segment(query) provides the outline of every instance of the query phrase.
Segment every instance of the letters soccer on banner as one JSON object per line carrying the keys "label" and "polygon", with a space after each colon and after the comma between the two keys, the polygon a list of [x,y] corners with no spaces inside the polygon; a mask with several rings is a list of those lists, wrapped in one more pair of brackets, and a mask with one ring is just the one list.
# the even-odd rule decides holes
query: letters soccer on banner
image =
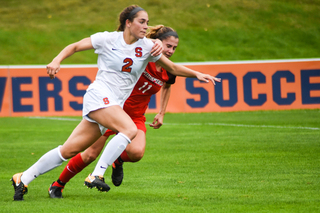
{"label": "letters soccer on banner", "polygon": [[[183,64],[188,67],[221,78],[222,82],[214,86],[210,83],[200,82],[196,79],[178,77],[172,88],[171,95],[167,109],[168,112],[211,112],[234,111],[267,110],[308,109],[320,108],[320,59],[308,60],[264,61],[257,61],[222,63],[195,63]],[[47,76],[45,66],[0,66],[0,116],[81,116],[82,106],[82,98],[88,85],[93,81],[97,71],[97,66],[79,65],[75,66],[63,66],[56,78],[52,80]],[[160,105],[160,93],[151,98],[147,112],[152,113],[158,113]]]}

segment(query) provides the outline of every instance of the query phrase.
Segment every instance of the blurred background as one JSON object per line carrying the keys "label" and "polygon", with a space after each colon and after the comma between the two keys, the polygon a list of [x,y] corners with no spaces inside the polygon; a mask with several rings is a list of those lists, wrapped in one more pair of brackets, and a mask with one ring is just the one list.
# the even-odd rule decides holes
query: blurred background
{"label": "blurred background", "polygon": [[[187,0],[138,0],[134,2],[126,0],[53,0],[0,0],[0,65],[28,65],[47,64],[67,45],[98,32],[116,30],[118,23],[118,15],[126,7],[132,4],[137,4],[142,7],[148,12],[151,26],[161,24],[172,27],[178,32],[180,39],[179,47],[172,58],[174,62],[230,61],[239,60],[283,59],[314,58],[320,58],[320,0]],[[64,64],[96,64],[96,55],[89,51],[84,51],[64,61]]]}

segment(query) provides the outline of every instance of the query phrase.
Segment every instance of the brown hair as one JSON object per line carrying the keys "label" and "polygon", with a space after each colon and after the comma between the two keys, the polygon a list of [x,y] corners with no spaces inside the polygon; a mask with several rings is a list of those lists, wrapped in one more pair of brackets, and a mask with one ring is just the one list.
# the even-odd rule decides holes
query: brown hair
{"label": "brown hair", "polygon": [[163,25],[156,25],[158,26],[149,27],[149,31],[146,36],[147,38],[156,39],[160,39],[161,41],[169,37],[170,36],[174,36],[175,38],[179,38],[177,33],[170,27],[166,27]]}
{"label": "brown hair", "polygon": [[145,10],[137,5],[132,5],[126,8],[120,13],[119,18],[119,27],[118,25],[117,31],[124,31],[126,25],[126,21],[127,19],[132,22],[137,15],[137,14],[139,11],[143,11]]}

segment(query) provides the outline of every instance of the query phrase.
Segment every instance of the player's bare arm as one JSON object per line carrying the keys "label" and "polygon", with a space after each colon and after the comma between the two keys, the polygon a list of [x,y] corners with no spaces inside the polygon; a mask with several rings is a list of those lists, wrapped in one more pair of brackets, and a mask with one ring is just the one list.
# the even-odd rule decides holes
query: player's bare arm
{"label": "player's bare arm", "polygon": [[76,52],[92,49],[93,49],[92,43],[90,37],[86,38],[85,38],[77,42],[71,44],[66,47],[53,59],[51,63],[50,63],[46,66],[47,72],[51,79],[53,79],[60,69],[60,63],[65,59],[69,57],[75,53]]}
{"label": "player's bare arm", "polygon": [[155,128],[153,129],[158,129],[163,125],[163,121],[166,110],[166,109],[169,99],[171,91],[171,84],[167,84],[165,83],[161,90],[160,104],[160,108],[159,112],[155,117],[153,121],[149,126]]}
{"label": "player's bare arm", "polygon": [[210,80],[215,86],[215,82],[221,82],[221,78],[217,78],[208,74],[204,74],[200,72],[196,71],[193,70],[181,65],[176,64],[172,62],[164,56],[162,55],[160,59],[156,62],[166,70],[174,75],[179,76],[196,78],[201,81],[205,82],[209,82]]}

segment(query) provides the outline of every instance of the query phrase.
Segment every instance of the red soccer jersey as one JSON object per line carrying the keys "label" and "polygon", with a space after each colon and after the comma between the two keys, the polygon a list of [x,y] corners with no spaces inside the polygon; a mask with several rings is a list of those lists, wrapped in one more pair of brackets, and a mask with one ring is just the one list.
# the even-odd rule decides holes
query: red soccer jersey
{"label": "red soccer jersey", "polygon": [[[146,133],[145,122],[145,118],[144,114],[148,106],[151,96],[159,91],[165,82],[169,84],[174,84],[176,76],[166,72],[163,68],[160,73],[156,69],[155,62],[149,62],[145,70],[139,79],[134,88],[130,96],[126,101],[123,108],[126,113],[131,117],[136,125],[137,125],[138,129],[142,130]],[[116,133],[108,129],[104,135],[109,136]]]}
{"label": "red soccer jersey", "polygon": [[135,86],[130,96],[126,101],[124,105],[124,109],[128,114],[131,118],[135,118],[143,116],[148,106],[151,96],[159,91],[165,82],[169,81],[169,77],[166,71],[162,67],[161,72],[156,71],[156,66],[154,62],[149,62],[145,70],[142,74]]}

